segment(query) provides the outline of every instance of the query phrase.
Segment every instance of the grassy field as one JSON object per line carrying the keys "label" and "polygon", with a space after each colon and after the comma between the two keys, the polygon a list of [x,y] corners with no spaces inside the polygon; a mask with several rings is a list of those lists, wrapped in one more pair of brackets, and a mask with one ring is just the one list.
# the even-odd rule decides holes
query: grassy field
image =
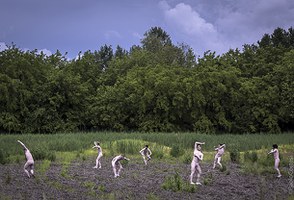
{"label": "grassy field", "polygon": [[[34,191],[43,191],[38,181],[43,182],[56,189],[62,191],[65,196],[64,191],[72,193],[76,190],[73,184],[80,184],[99,197],[109,193],[100,191],[106,188],[110,191],[116,191],[115,186],[109,176],[112,172],[110,168],[111,159],[117,154],[124,154],[132,160],[123,164],[128,169],[124,172],[129,174],[127,182],[137,184],[139,180],[139,171],[154,179],[153,175],[159,175],[155,182],[150,182],[150,187],[159,182],[164,190],[169,190],[186,193],[195,193],[195,187],[191,187],[186,177],[190,172],[190,165],[195,141],[202,141],[206,143],[202,147],[204,155],[202,166],[204,167],[203,184],[210,186],[201,188],[209,191],[214,188],[213,182],[220,179],[214,176],[221,176],[223,181],[230,178],[227,183],[229,194],[240,181],[248,188],[247,182],[250,181],[254,184],[253,188],[268,187],[258,183],[276,176],[276,172],[273,168],[274,160],[272,155],[266,155],[274,143],[278,144],[281,158],[280,169],[283,175],[284,187],[286,185],[293,167],[294,145],[294,133],[274,134],[252,134],[234,135],[230,134],[218,135],[213,135],[193,133],[129,133],[103,132],[81,133],[51,134],[53,135],[37,134],[9,135],[0,135],[0,162],[2,169],[6,170],[3,176],[4,183],[9,187],[14,188],[13,184],[20,182],[11,180],[19,179],[21,172],[15,171],[14,166],[18,166],[19,171],[25,160],[21,145],[16,142],[20,139],[31,151],[36,161],[35,169],[37,176]],[[226,143],[226,150],[222,160],[223,168],[213,172],[211,170],[215,153],[213,148],[219,143]],[[94,141],[99,141],[103,151],[103,173],[91,171],[84,168],[93,168],[98,151],[92,148]],[[153,152],[151,169],[142,167],[142,159],[139,152],[147,143]],[[252,177],[247,180],[239,179],[241,177]],[[160,190],[159,194],[166,194]],[[171,174],[166,172],[172,170]],[[58,172],[55,178],[55,171]],[[94,177],[89,182],[89,178]],[[134,187],[130,186],[127,190]],[[119,187],[123,187],[123,183]]]}
{"label": "grassy field", "polygon": [[[243,154],[254,151],[261,157],[265,155],[271,148],[274,143],[280,145],[280,151],[285,158],[294,151],[294,133],[272,134],[251,134],[235,135],[229,134],[215,135],[192,133],[128,133],[106,132],[102,132],[84,133],[80,132],[78,133],[54,134],[49,135],[43,134],[2,135],[0,135],[0,159],[1,163],[12,162],[16,162],[23,159],[23,152],[21,146],[16,142],[18,139],[24,142],[33,154],[36,160],[49,160],[53,161],[63,156],[62,152],[73,153],[78,157],[83,157],[96,154],[91,148],[93,145],[93,141],[100,141],[102,147],[104,151],[104,156],[112,156],[123,153],[129,156],[139,156],[138,151],[147,143],[153,152],[153,157],[160,159],[162,158],[181,157],[184,162],[189,162],[189,158],[193,150],[194,141],[203,141],[207,143],[203,147],[203,151],[206,152],[206,160],[211,161],[214,155],[213,148],[219,143],[227,143],[227,152],[240,152],[240,161],[244,157]],[[224,159],[230,159],[227,153]]]}

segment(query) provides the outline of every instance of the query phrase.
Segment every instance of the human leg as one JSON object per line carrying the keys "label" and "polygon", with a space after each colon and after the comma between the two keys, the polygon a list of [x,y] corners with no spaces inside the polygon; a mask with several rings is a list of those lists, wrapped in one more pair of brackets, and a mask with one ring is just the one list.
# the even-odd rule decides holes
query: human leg
{"label": "human leg", "polygon": [[33,162],[30,166],[30,173],[33,177],[34,175],[34,164]]}
{"label": "human leg", "polygon": [[199,164],[197,164],[196,167],[196,175],[197,173],[196,178],[197,176],[196,183],[197,185],[201,185],[200,181],[200,177],[201,173],[202,173],[201,168]]}
{"label": "human leg", "polygon": [[97,167],[101,168],[101,161],[100,161],[102,156],[100,154],[97,159],[98,159],[98,162],[96,164]]}
{"label": "human leg", "polygon": [[99,157],[97,155],[96,161],[96,165],[92,168],[98,168],[99,161]]}
{"label": "human leg", "polygon": [[214,160],[213,165],[213,169],[215,169],[217,162],[217,160],[218,158],[216,154]]}
{"label": "human leg", "polygon": [[196,170],[195,169],[195,163],[193,160],[191,164],[191,169],[190,180],[190,184],[195,184],[193,181],[193,177]]}
{"label": "human leg", "polygon": [[277,172],[278,172],[278,176],[276,177],[281,177],[281,175],[280,171],[278,167],[279,167],[279,163],[280,161],[281,160],[277,159],[275,161],[275,166],[274,167]]}
{"label": "human leg", "polygon": [[217,162],[217,163],[222,169],[221,158],[222,157],[218,157]]}
{"label": "human leg", "polygon": [[24,166],[24,170],[28,177],[30,178],[30,174],[28,170],[30,170],[30,166],[29,168],[30,163],[27,161]]}
{"label": "human leg", "polygon": [[114,177],[117,177],[117,172],[116,165],[113,161],[112,163],[113,173],[114,173]]}
{"label": "human leg", "polygon": [[118,169],[117,176],[120,176],[121,169],[123,168],[120,162],[118,164],[119,168]]}

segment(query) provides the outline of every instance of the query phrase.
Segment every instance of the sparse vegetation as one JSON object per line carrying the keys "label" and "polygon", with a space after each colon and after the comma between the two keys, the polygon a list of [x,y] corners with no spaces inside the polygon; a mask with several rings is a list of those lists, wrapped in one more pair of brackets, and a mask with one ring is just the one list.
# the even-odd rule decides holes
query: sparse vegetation
{"label": "sparse vegetation", "polygon": [[184,181],[178,173],[177,171],[175,174],[166,178],[162,184],[162,188],[166,190],[171,190],[175,192],[180,191],[182,191],[194,193],[196,190],[196,186],[194,185],[189,184],[189,182],[188,181]]}

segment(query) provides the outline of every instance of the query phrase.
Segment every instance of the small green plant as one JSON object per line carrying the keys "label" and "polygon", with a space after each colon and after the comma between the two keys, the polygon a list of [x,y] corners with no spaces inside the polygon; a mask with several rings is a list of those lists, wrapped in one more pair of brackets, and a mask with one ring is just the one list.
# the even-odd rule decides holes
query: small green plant
{"label": "small green plant", "polygon": [[94,189],[94,188],[96,184],[93,182],[89,181],[85,181],[83,184],[86,188],[93,189]]}
{"label": "small green plant", "polygon": [[161,198],[158,198],[155,194],[151,193],[149,193],[146,198],[148,199],[146,200],[158,200]]}
{"label": "small green plant", "polygon": [[220,168],[220,172],[226,172],[227,168],[225,164],[222,164],[222,167]]}
{"label": "small green plant", "polygon": [[209,173],[205,176],[204,181],[204,185],[211,185],[213,181],[213,178],[212,173]]}
{"label": "small green plant", "polygon": [[47,159],[43,160],[41,164],[40,165],[39,169],[40,173],[45,174],[48,169],[50,168],[51,162],[50,160],[45,160]]}
{"label": "small green plant", "polygon": [[99,185],[98,188],[99,191],[104,192],[105,192],[105,186],[103,185]]}
{"label": "small green plant", "polygon": [[196,186],[194,185],[189,184],[187,181],[183,181],[179,174],[177,172],[172,176],[170,176],[165,179],[162,185],[162,188],[166,190],[172,190],[173,192],[182,191],[193,193],[196,191]]}
{"label": "small green plant", "polygon": [[6,185],[10,184],[12,179],[10,173],[7,173],[5,176],[5,184],[8,184]]}

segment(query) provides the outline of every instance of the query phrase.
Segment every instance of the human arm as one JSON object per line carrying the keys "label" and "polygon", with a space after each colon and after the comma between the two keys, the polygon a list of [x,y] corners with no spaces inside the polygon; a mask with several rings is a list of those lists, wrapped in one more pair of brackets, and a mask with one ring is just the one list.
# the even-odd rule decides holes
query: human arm
{"label": "human arm", "polygon": [[194,151],[194,156],[197,157],[201,162],[203,159],[203,154],[199,151],[195,152]]}
{"label": "human arm", "polygon": [[142,155],[145,148],[144,148],[139,151],[140,155],[141,153]]}
{"label": "human arm", "polygon": [[152,154],[151,150],[148,148],[149,154],[150,157]]}
{"label": "human arm", "polygon": [[29,150],[28,149],[24,144],[25,143],[23,143],[19,140],[16,141],[18,142],[22,145],[25,150]]}
{"label": "human arm", "polygon": [[196,141],[195,144],[197,145],[198,144],[203,145],[201,144],[205,144],[205,142],[200,142]]}
{"label": "human arm", "polygon": [[271,149],[271,151],[267,153],[270,154],[275,153],[277,150],[278,149]]}
{"label": "human arm", "polygon": [[195,150],[199,144],[200,145],[205,144],[205,142],[198,142],[196,141],[194,146]]}

